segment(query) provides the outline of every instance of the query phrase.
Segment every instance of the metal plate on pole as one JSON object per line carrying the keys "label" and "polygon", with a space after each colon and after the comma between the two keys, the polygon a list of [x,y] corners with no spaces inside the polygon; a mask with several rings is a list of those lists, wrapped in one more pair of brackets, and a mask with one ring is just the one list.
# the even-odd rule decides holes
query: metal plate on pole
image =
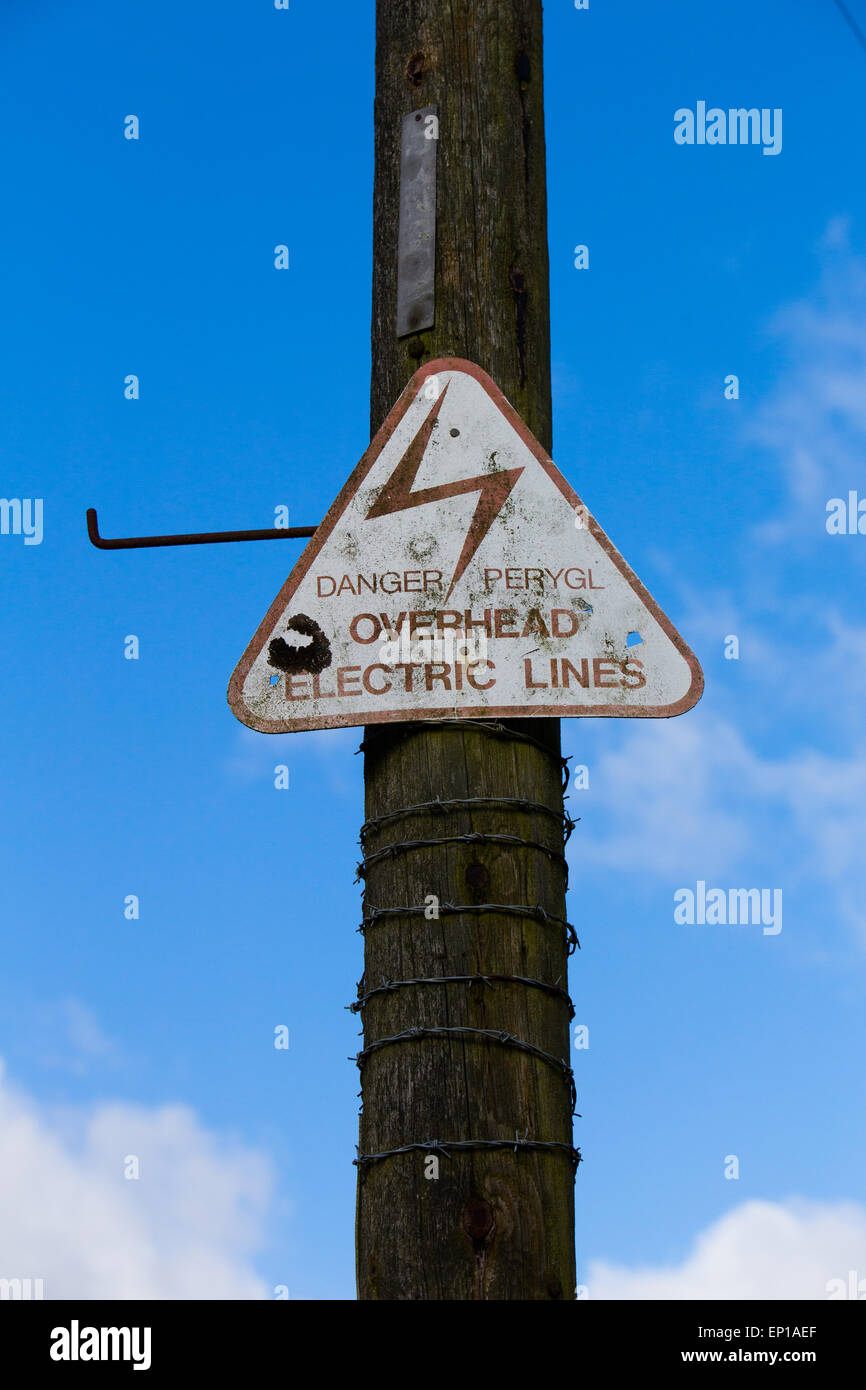
{"label": "metal plate on pole", "polygon": [[434,308],[436,185],[436,154],[438,143],[438,120],[436,106],[428,106],[403,116],[401,146],[396,336],[400,337],[434,326]]}
{"label": "metal plate on pole", "polygon": [[239,720],[265,733],[416,719],[458,717],[669,717],[695,705],[703,690],[703,675],[694,655],[494,383],[478,366],[457,358],[429,362],[416,373],[313,537],[255,635],[231,680],[228,700]]}

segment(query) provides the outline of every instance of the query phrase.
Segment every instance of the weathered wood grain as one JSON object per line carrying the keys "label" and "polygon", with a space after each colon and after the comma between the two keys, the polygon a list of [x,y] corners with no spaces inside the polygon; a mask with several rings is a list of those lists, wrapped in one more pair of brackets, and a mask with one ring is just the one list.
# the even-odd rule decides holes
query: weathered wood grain
{"label": "weathered wood grain", "polygon": [[[371,428],[375,432],[418,365],[438,356],[466,357],[487,370],[546,448],[551,447],[547,230],[540,0],[377,0]],[[438,1180],[426,1179],[424,1153],[399,1155],[359,1170],[357,1225],[358,1296],[362,1299],[572,1299],[575,1288],[572,1167],[564,1153],[498,1151],[440,1158]],[[522,1137],[572,1143],[571,1101],[563,1075],[541,1059],[484,1039],[437,1037],[407,1041],[375,1051],[364,1064],[360,1149],[368,1154],[427,1140]],[[424,729],[403,725],[369,727],[365,734],[366,817],[438,798],[521,797],[562,811],[558,720],[514,721],[550,751],[466,727]],[[491,972],[566,984],[566,938],[560,928],[510,914],[466,914],[429,920],[417,915],[378,922],[366,932],[364,978],[368,989],[386,980]],[[364,909],[420,904],[432,893],[443,903],[539,904],[554,916],[566,918],[564,867],[536,848],[466,843],[413,849],[369,866]],[[374,996],[363,1009],[364,1045],[419,1025],[503,1030],[560,1058],[569,1059],[569,1019],[565,1000],[519,983],[422,985]],[[415,337],[395,339],[400,130],[403,114],[435,102],[439,111],[436,325]],[[555,819],[540,812],[490,807],[408,815],[369,833],[368,853],[401,839],[432,839],[473,831],[507,833],[562,849],[562,833]]]}

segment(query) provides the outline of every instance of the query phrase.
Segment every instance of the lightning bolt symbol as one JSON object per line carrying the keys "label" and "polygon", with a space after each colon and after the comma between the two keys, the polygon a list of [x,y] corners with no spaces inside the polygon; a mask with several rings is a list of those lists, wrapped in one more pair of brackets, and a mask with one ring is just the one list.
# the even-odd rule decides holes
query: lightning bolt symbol
{"label": "lightning bolt symbol", "polygon": [[366,519],[388,515],[443,499],[459,496],[476,491],[480,494],[451,583],[445,596],[447,600],[502,508],[522,472],[522,467],[491,473],[413,491],[412,488],[450,383],[447,383],[368,513]]}

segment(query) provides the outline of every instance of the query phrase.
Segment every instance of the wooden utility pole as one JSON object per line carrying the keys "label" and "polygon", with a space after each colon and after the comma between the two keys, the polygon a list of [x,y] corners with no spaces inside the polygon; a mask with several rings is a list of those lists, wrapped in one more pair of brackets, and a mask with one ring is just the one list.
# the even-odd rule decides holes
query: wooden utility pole
{"label": "wooden utility pole", "polygon": [[[401,840],[430,842],[366,865],[362,1091],[357,1216],[358,1298],[438,1300],[573,1299],[575,1290],[569,1029],[562,780],[558,719],[533,719],[506,724],[381,724],[365,729],[366,858]],[[552,448],[541,0],[377,0],[371,424],[375,433],[418,365],[441,356],[469,359],[488,372],[545,448]],[[395,332],[401,129],[403,115],[430,105],[438,110],[435,323],[430,330],[398,339]],[[472,833],[517,837],[531,844],[455,840]],[[411,907],[416,911],[380,917],[379,910]],[[417,1028],[421,1034],[365,1050]],[[506,1140],[513,1146],[484,1148],[485,1142]],[[431,811],[435,800],[455,804]]]}

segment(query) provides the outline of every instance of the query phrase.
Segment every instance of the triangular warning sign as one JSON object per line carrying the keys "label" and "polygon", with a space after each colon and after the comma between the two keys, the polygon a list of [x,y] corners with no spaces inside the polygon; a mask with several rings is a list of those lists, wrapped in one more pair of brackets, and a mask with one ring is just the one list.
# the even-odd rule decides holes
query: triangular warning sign
{"label": "triangular warning sign", "polygon": [[241,722],[266,733],[442,717],[553,716],[661,717],[679,714],[696,704],[704,680],[697,660],[491,379],[473,363],[440,358],[417,371],[315,533],[246,650],[229,684],[229,704]]}

